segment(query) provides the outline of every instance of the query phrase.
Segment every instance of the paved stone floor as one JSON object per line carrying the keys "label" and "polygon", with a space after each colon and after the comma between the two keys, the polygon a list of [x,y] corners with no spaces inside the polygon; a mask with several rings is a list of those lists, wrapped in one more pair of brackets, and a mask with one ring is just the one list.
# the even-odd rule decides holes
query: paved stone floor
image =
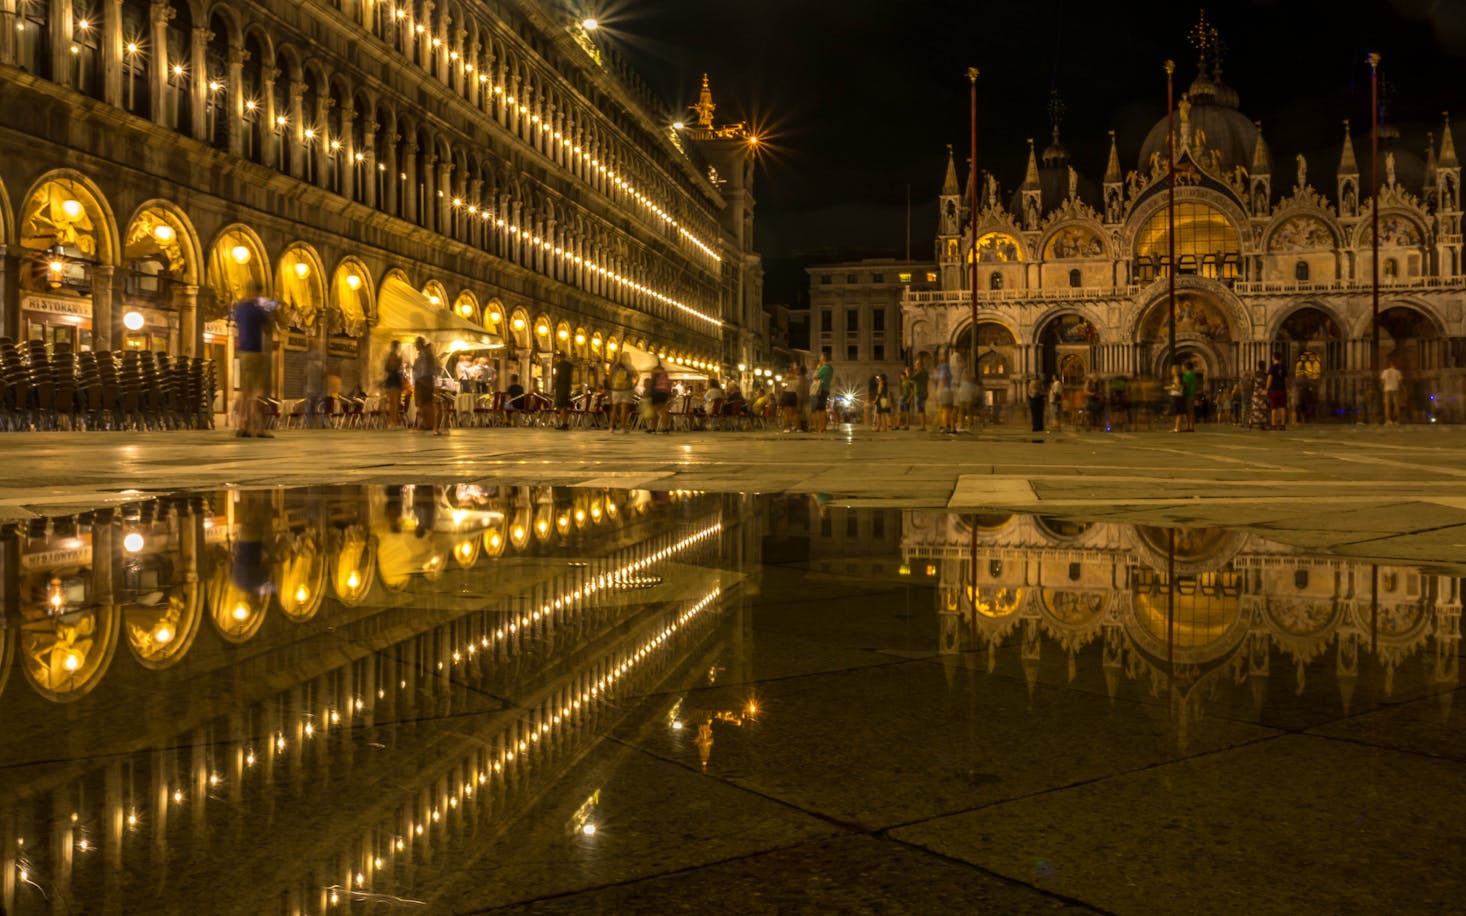
{"label": "paved stone floor", "polygon": [[760,433],[611,434],[605,431],[456,429],[439,438],[406,431],[281,431],[275,440],[239,440],[224,430],[174,433],[37,433],[0,436],[7,472],[0,486],[0,521],[77,503],[128,499],[127,489],[156,492],[224,485],[308,485],[321,483],[492,481],[753,493],[822,493],[849,507],[1005,509],[1159,524],[1247,526],[1285,542],[1383,558],[1446,563],[1466,551],[1466,428],[1314,426],[1273,433],[1205,426],[1196,434],[1048,432],[1039,442],[1013,426],[950,438],[921,432],[872,434],[857,427],[824,435]]}
{"label": "paved stone floor", "polygon": [[[5,435],[0,520],[71,517],[69,524],[12,529],[3,543],[5,612],[0,629],[0,912],[72,912],[786,913],[1091,912],[1309,913],[1454,911],[1466,897],[1466,762],[1460,621],[1466,558],[1466,430],[1323,428],[1267,433],[1216,429],[1193,433],[920,435],[642,434],[468,429],[437,438],[403,432],[285,431],[273,440],[240,440],[221,432]],[[205,497],[139,513],[153,496],[179,490]],[[300,488],[232,497],[223,486]],[[524,543],[506,547],[511,523],[524,519]],[[125,507],[110,517],[73,514],[107,504]]]}

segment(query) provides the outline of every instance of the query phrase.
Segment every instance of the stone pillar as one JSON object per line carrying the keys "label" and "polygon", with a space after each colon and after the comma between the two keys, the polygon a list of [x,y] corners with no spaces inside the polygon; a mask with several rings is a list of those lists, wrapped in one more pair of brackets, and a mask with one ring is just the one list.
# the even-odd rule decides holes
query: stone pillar
{"label": "stone pillar", "polygon": [[370,207],[377,208],[378,165],[375,154],[375,138],[380,125],[369,119],[363,124],[363,134],[364,148],[356,152],[362,157],[359,162],[354,161],[355,174],[361,185],[358,199]]}
{"label": "stone pillar", "polygon": [[151,45],[140,52],[151,55],[150,79],[147,89],[149,93],[151,118],[156,123],[166,127],[170,126],[167,111],[167,87],[170,64],[167,53],[167,24],[174,18],[175,12],[164,2],[153,2],[150,7],[150,19],[151,27],[149,39]]}
{"label": "stone pillar", "polygon": [[329,147],[329,113],[334,101],[327,95],[318,95],[315,112],[306,113],[313,121],[312,126],[316,135],[314,141],[304,137],[304,130],[306,125],[302,124],[302,136],[305,143],[304,152],[312,162],[311,177],[318,187],[329,189],[332,152]]}
{"label": "stone pillar", "polygon": [[415,222],[417,218],[417,147],[409,140],[400,173],[392,178],[400,198],[400,215],[406,220]]}
{"label": "stone pillar", "polygon": [[227,104],[222,107],[216,106],[215,118],[228,118],[226,129],[228,149],[229,154],[236,157],[243,157],[243,140],[246,130],[243,91],[243,65],[249,54],[242,46],[230,46],[228,54],[227,95]]}
{"label": "stone pillar", "polygon": [[15,340],[20,340],[20,282],[21,250],[14,246],[0,246],[0,336],[5,336]]}
{"label": "stone pillar", "polygon": [[386,138],[387,148],[387,161],[383,170],[383,163],[378,164],[383,180],[381,190],[381,209],[400,215],[399,195],[401,183],[399,175],[404,166],[397,158],[397,147],[400,137],[394,133],[389,133]]}
{"label": "stone pillar", "polygon": [[280,71],[274,67],[267,64],[261,66],[260,81],[261,102],[255,116],[263,120],[260,123],[260,134],[262,149],[258,151],[260,162],[270,167],[279,169],[282,164],[280,160],[281,140],[280,129],[276,122],[274,83],[280,75]]}
{"label": "stone pillar", "polygon": [[286,114],[288,121],[282,132],[282,142],[289,144],[290,157],[289,174],[298,179],[304,180],[307,172],[306,157],[309,151],[306,146],[304,133],[305,121],[302,99],[307,85],[302,81],[292,80],[289,86],[289,110]]}
{"label": "stone pillar", "polygon": [[103,68],[103,101],[115,107],[122,107],[124,102],[123,85],[123,42],[121,19],[122,0],[104,0],[102,15],[101,53]]}
{"label": "stone pillar", "polygon": [[[487,222],[478,213],[474,213],[469,224],[469,231],[464,234],[465,240],[472,245],[475,238],[483,239],[487,238]],[[483,206],[483,181],[479,178],[473,178],[467,182],[467,200],[477,206]],[[486,247],[482,243],[476,247]]]}
{"label": "stone pillar", "polygon": [[[18,17],[16,6],[16,0],[0,0],[0,65],[14,65],[16,56],[16,47],[15,40]],[[0,894],[4,889],[4,878],[0,878]],[[4,860],[0,858],[0,867],[4,866]],[[5,901],[0,897],[0,904]]]}
{"label": "stone pillar", "polygon": [[71,0],[48,0],[49,6],[48,10],[49,40],[51,59],[51,80],[57,84],[70,87],[76,85],[77,65],[77,57],[71,53],[73,29],[73,5]]}
{"label": "stone pillar", "polygon": [[198,286],[178,284],[173,287],[175,307],[178,311],[180,324],[179,351],[183,356],[196,357],[201,354],[202,334],[201,325],[198,319]]}
{"label": "stone pillar", "polygon": [[355,130],[356,113],[349,101],[341,110],[340,125],[339,148],[330,152],[337,178],[337,192],[353,200],[362,200],[363,198],[357,185],[359,171],[359,163],[356,157]]}
{"label": "stone pillar", "polygon": [[450,161],[439,161],[437,164],[435,197],[438,222],[437,230],[442,234],[457,237],[455,208],[452,207],[453,188],[451,176],[454,166]]}
{"label": "stone pillar", "polygon": [[109,265],[98,265],[91,268],[93,349],[98,351],[115,349],[121,340],[113,341],[113,330],[114,268]]}
{"label": "stone pillar", "polygon": [[192,31],[189,95],[188,103],[191,109],[191,124],[193,137],[207,143],[211,141],[208,131],[208,122],[206,117],[211,81],[224,75],[209,75],[206,54],[208,42],[213,39],[213,33],[206,28],[195,27]]}
{"label": "stone pillar", "polygon": [[[471,105],[478,107],[483,93],[484,85],[478,78],[482,75],[478,69],[479,46],[476,38],[462,51],[463,57],[461,70],[464,82],[464,95]],[[474,69],[468,70],[471,65]]]}

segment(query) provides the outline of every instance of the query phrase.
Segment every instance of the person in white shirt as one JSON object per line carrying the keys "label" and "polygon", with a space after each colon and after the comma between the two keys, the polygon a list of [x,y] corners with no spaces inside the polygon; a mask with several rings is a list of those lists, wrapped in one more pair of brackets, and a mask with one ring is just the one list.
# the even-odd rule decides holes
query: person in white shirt
{"label": "person in white shirt", "polygon": [[1383,392],[1385,425],[1390,426],[1397,425],[1402,398],[1402,385],[1403,375],[1391,359],[1380,375]]}

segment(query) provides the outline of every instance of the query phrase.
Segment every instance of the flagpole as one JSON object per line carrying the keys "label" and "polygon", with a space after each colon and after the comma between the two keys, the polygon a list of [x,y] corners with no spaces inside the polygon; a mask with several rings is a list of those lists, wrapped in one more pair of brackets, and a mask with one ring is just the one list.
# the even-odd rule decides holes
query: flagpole
{"label": "flagpole", "polygon": [[1371,405],[1383,422],[1383,394],[1380,389],[1379,342],[1379,302],[1380,298],[1379,279],[1380,275],[1379,254],[1379,220],[1380,196],[1378,158],[1378,135],[1379,117],[1377,68],[1380,61],[1379,53],[1371,52],[1367,58],[1371,71],[1371,143],[1372,203],[1371,208],[1372,230],[1372,277],[1371,281],[1372,299],[1372,313],[1370,359],[1371,379],[1368,389],[1371,399]]}
{"label": "flagpole", "polygon": [[[978,267],[976,253],[978,213],[977,162],[977,104],[976,81],[980,71],[975,67],[969,67],[967,73],[970,83],[970,169],[969,173],[970,215],[972,233],[971,258],[971,316],[969,361],[967,370],[977,377],[977,359],[978,347],[977,332],[978,310]],[[955,382],[960,385],[961,378]]]}
{"label": "flagpole", "polygon": [[1167,80],[1167,114],[1168,186],[1167,191],[1168,331],[1169,363],[1173,367],[1178,364],[1176,351],[1175,246],[1175,215],[1174,211],[1175,197],[1175,164],[1176,160],[1174,122],[1173,77],[1175,67],[1174,61],[1167,59],[1164,64]]}

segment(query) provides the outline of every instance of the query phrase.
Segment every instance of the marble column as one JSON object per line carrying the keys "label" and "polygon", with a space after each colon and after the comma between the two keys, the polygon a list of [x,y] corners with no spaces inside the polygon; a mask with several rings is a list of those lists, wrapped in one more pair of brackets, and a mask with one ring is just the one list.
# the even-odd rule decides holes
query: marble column
{"label": "marble column", "polygon": [[259,132],[262,148],[258,151],[259,161],[267,166],[283,171],[281,159],[281,142],[280,129],[276,122],[274,82],[281,75],[279,69],[267,64],[261,66],[260,81],[261,100],[255,113],[260,128]]}
{"label": "marble column", "polygon": [[355,128],[356,112],[349,102],[341,109],[340,120],[340,136],[331,139],[340,143],[339,148],[329,151],[335,174],[335,191],[343,196],[360,201],[362,196],[357,185],[359,170],[359,162],[356,156]]}
{"label": "marble column", "polygon": [[91,268],[93,349],[97,351],[117,349],[120,345],[121,340],[113,341],[114,324],[112,319],[114,292],[114,268],[109,265],[99,265]]}
{"label": "marble column", "polygon": [[115,107],[122,107],[124,102],[123,85],[123,57],[122,52],[124,40],[122,35],[121,16],[122,0],[105,0],[102,15],[102,29],[101,52],[103,68],[103,101]]}
{"label": "marble column", "polygon": [[171,126],[167,111],[169,62],[167,52],[167,25],[174,17],[175,11],[163,2],[153,2],[150,7],[150,38],[151,46],[138,53],[151,55],[150,79],[146,89],[149,93],[151,118],[155,123],[167,127]]}
{"label": "marble column", "polygon": [[417,148],[409,141],[404,157],[400,173],[392,177],[400,195],[400,215],[406,220],[415,222],[417,218]]}
{"label": "marble column", "polygon": [[17,246],[0,246],[0,335],[16,340],[20,340],[20,283],[21,251]]}
{"label": "marble column", "polygon": [[245,115],[243,85],[243,66],[248,57],[248,52],[241,46],[231,46],[228,52],[227,101],[225,105],[217,107],[215,117],[228,119],[225,128],[228,152],[234,157],[242,157],[244,152],[243,139],[248,128],[245,122]]}
{"label": "marble column", "polygon": [[198,316],[198,286],[177,283],[173,288],[174,305],[179,315],[179,351],[183,356],[196,357],[201,354],[202,331]]}
{"label": "marble column", "polygon": [[[377,182],[378,165],[375,154],[375,139],[379,126],[375,121],[368,119],[363,125],[363,149],[357,150],[353,157],[355,176],[360,185],[357,199],[369,206],[374,208],[378,206],[377,195]],[[362,158],[358,161],[354,160],[357,155]]]}
{"label": "marble column", "polygon": [[73,5],[71,0],[49,0],[48,17],[50,54],[51,54],[52,81],[60,85],[70,87],[76,85],[77,67],[77,59],[71,52],[73,45]]}
{"label": "marble column", "polygon": [[437,230],[442,234],[457,237],[458,233],[456,224],[458,214],[452,205],[453,189],[451,174],[454,168],[454,163],[440,160],[437,164],[435,197],[438,222]]}
{"label": "marble column", "polygon": [[212,75],[208,73],[207,56],[207,45],[214,35],[206,28],[195,27],[192,31],[189,95],[188,101],[191,111],[191,125],[193,137],[206,143],[212,140],[208,133],[208,121],[206,117],[210,90],[209,85],[212,80],[222,78],[222,75]]}
{"label": "marble column", "polygon": [[306,128],[302,102],[306,84],[302,81],[292,80],[289,85],[289,110],[286,115],[288,122],[282,129],[282,142],[287,143],[290,154],[289,174],[298,179],[305,180],[307,174],[306,157],[309,153],[304,132]]}

